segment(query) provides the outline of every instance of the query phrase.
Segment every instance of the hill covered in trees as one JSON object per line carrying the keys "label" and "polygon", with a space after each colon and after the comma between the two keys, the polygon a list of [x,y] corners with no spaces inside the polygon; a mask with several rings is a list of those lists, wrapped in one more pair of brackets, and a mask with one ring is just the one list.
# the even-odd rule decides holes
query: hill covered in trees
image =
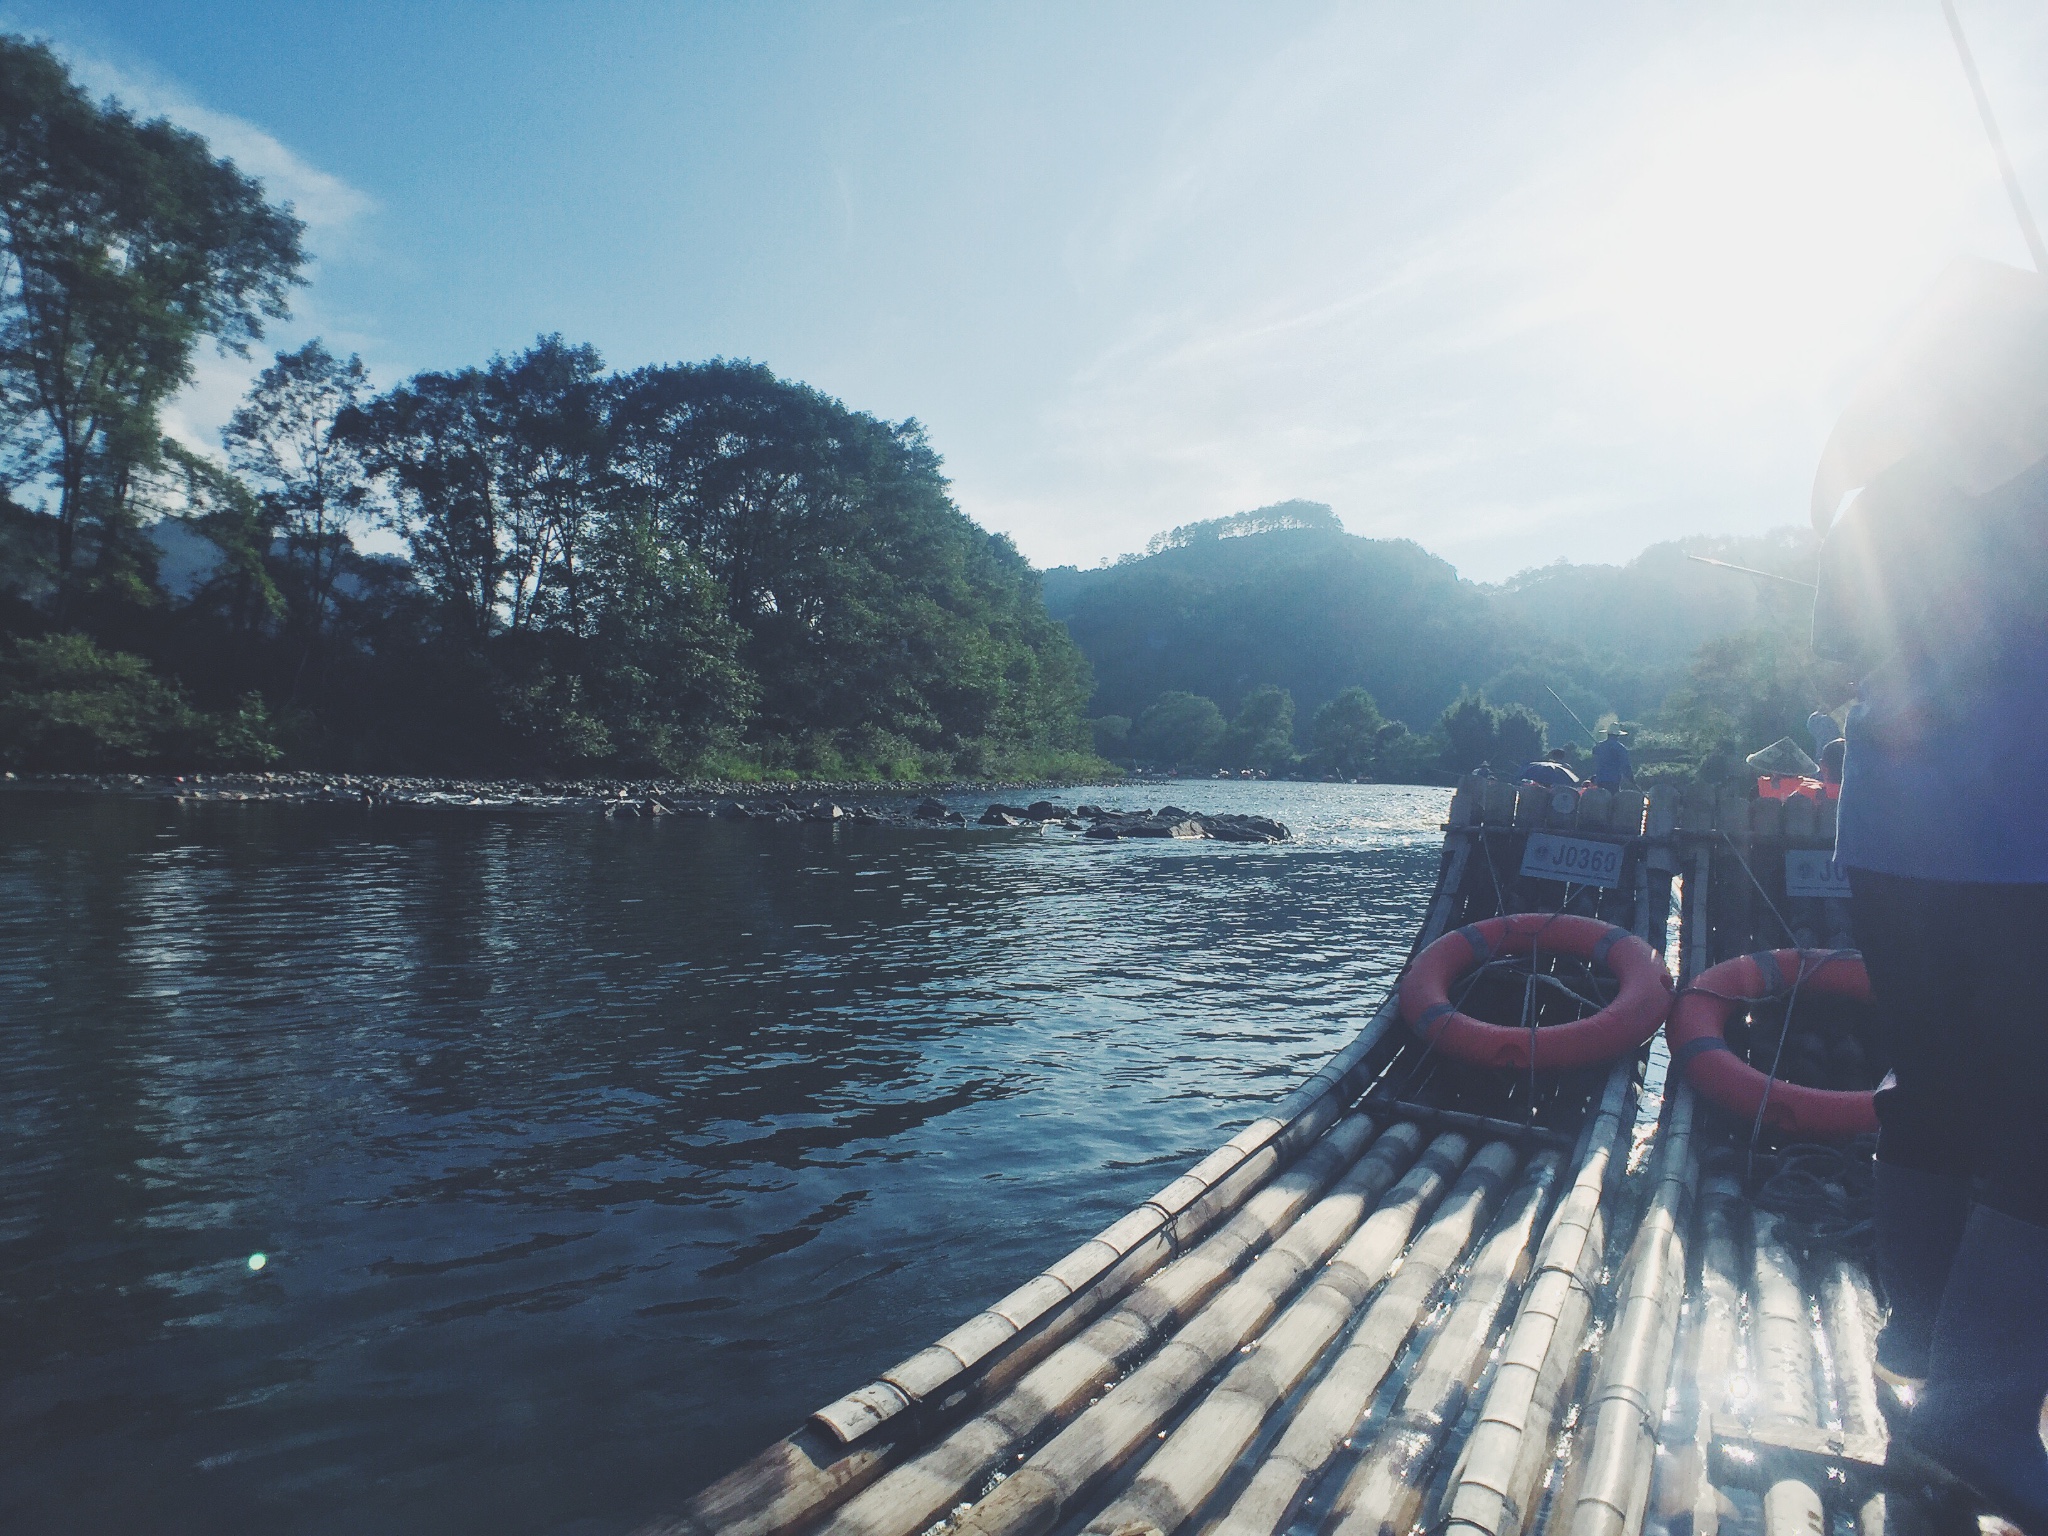
{"label": "hill covered in trees", "polygon": [[[1006,538],[981,530],[952,503],[939,458],[916,421],[884,422],[750,362],[718,360],[609,373],[594,350],[549,336],[519,354],[418,376],[377,394],[360,363],[313,342],[275,357],[228,426],[217,456],[166,439],[159,419],[205,341],[245,356],[303,278],[302,223],[196,135],[88,98],[40,44],[0,37],[0,764],[78,768],[292,764],[390,771],[876,775],[904,778],[1058,773],[1094,767],[1082,711],[1091,686],[1085,660],[1040,602],[1039,579]],[[366,550],[372,529],[396,535],[404,555]]]}
{"label": "hill covered in trees", "polygon": [[1693,554],[1809,580],[1816,554],[1811,536],[1797,529],[1751,539],[1696,538],[1654,546],[1626,564],[1545,566],[1493,587],[1462,580],[1451,565],[1410,542],[1353,537],[1322,504],[1296,501],[1174,530],[1153,540],[1147,552],[1098,569],[1055,568],[1044,575],[1045,601],[1088,655],[1098,681],[1093,706],[1101,750],[1130,762],[1283,770],[1300,759],[1309,771],[1435,778],[1485,760],[1520,760],[1544,744],[1586,740],[1565,705],[1588,725],[1619,718],[1646,728],[1656,751],[1695,757],[1717,749],[1750,748],[1792,729],[1837,682],[1819,675],[1805,652],[1806,596],[1796,588],[1696,563]]}
{"label": "hill covered in trees", "polygon": [[939,457],[916,421],[885,422],[751,362],[718,360],[610,372],[593,349],[545,335],[524,351],[375,388],[360,363],[313,342],[274,356],[212,451],[168,440],[160,421],[206,343],[245,356],[282,317],[307,263],[300,220],[195,134],[88,97],[43,46],[0,36],[0,766],[83,768],[283,764],[382,771],[935,777],[1088,773],[1103,753],[1137,763],[1428,780],[1484,760],[1518,760],[1577,731],[1569,713],[1642,722],[1676,756],[1750,747],[1792,728],[1833,684],[1806,657],[1799,592],[1687,561],[1690,552],[1806,577],[1815,554],[1805,534],[1658,545],[1622,566],[1556,564],[1482,587],[1414,543],[1349,536],[1327,506],[1296,501],[1174,529],[1112,567],[1038,572],[953,504]]}

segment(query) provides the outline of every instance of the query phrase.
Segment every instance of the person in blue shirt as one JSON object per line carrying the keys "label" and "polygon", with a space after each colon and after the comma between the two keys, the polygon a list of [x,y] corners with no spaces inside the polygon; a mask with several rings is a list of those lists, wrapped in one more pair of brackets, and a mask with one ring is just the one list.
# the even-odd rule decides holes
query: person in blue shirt
{"label": "person in blue shirt", "polygon": [[1543,758],[1531,761],[1522,767],[1519,777],[1520,781],[1554,789],[1577,789],[1581,782],[1566,764],[1567,753],[1560,748],[1551,750]]}
{"label": "person in blue shirt", "polygon": [[[1877,1348],[1880,1371],[1911,1406],[1899,1435],[1977,1488],[2028,1532],[2048,1532],[2048,1458],[2039,1427],[2048,1387],[2048,1005],[2039,962],[2048,922],[2048,739],[2039,715],[2048,697],[2048,279],[1982,261],[1953,267],[1847,409],[1824,451],[1811,508],[1823,545],[1814,618],[1815,653],[1850,665],[1861,679],[1846,727],[1836,859],[1850,873],[1852,918],[1894,1070],[1877,1094],[1876,1262],[1891,1308]],[[1836,522],[1844,492],[1861,491]]]}
{"label": "person in blue shirt", "polygon": [[1626,734],[1618,725],[1608,728],[1604,738],[1593,747],[1591,754],[1591,779],[1596,786],[1609,791],[1617,791],[1632,778],[1632,766],[1625,740]]}
{"label": "person in blue shirt", "polygon": [[1817,708],[1808,718],[1807,725],[1813,744],[1813,757],[1818,762],[1831,744],[1842,737],[1842,732],[1832,714]]}

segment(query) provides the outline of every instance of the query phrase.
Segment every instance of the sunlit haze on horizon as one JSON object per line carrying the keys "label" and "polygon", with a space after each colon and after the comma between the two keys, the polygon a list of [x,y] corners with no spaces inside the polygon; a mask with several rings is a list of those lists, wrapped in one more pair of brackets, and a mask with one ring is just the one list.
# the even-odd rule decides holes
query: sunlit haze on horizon
{"label": "sunlit haze on horizon", "polygon": [[[1819,445],[1873,343],[1955,255],[2027,261],[1937,4],[1459,6],[523,6],[121,5],[11,4],[4,24],[50,39],[90,87],[193,126],[299,207],[318,261],[274,347],[317,334],[364,357],[381,387],[423,368],[461,368],[550,332],[595,344],[614,368],[723,355],[753,358],[877,415],[925,421],[964,509],[1043,565],[1101,562],[1174,525],[1298,496],[1331,503],[1352,533],[1413,539],[1487,581],[1551,560],[1614,561],[1681,534],[1754,532],[1801,521]],[[2016,0],[1959,0],[2023,185],[2048,210],[2048,11]],[[172,426],[209,445],[255,365],[208,355]]]}

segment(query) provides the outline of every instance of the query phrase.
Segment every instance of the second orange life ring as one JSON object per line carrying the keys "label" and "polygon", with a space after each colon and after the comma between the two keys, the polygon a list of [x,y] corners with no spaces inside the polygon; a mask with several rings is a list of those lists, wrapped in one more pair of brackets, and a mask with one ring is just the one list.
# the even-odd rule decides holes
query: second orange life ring
{"label": "second orange life ring", "polygon": [[1727,1023],[1745,1003],[1798,991],[1870,1001],[1871,991],[1861,955],[1854,951],[1809,951],[1786,949],[1737,957],[1710,968],[1680,993],[1666,1029],[1674,1069],[1680,1069],[1699,1094],[1719,1106],[1752,1121],[1762,1109],[1764,1123],[1779,1132],[1799,1139],[1846,1140],[1878,1130],[1873,1092],[1821,1089],[1772,1078],[1736,1055],[1724,1036]]}

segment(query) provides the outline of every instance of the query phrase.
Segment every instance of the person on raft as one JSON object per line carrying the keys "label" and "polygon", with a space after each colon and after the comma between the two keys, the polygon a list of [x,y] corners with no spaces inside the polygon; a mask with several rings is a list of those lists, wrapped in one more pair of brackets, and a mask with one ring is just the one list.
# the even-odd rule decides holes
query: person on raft
{"label": "person on raft", "polygon": [[1519,775],[1519,781],[1553,789],[1578,789],[1580,781],[1567,765],[1569,754],[1562,747],[1547,752],[1544,757],[1524,764]]}
{"label": "person on raft", "polygon": [[1807,726],[1813,745],[1813,757],[1819,762],[1829,745],[1842,738],[1842,732],[1831,712],[1818,708],[1808,717]]}
{"label": "person on raft", "polygon": [[2036,1536],[2048,1531],[2048,1458],[2040,1428],[2048,1384],[2048,1007],[2038,955],[2048,924],[2048,734],[2037,717],[2048,692],[2048,278],[1974,259],[1951,267],[1853,398],[1824,449],[1810,508],[1823,544],[1814,619],[1814,652],[1851,665],[1861,679],[1846,727],[1836,859],[1849,873],[1852,915],[1894,1070],[1877,1092],[1876,1265],[1891,1308],[1878,1345],[1879,1370],[1907,1411],[1898,1433]]}
{"label": "person on raft", "polygon": [[1627,733],[1617,725],[1608,728],[1603,739],[1594,746],[1590,755],[1591,782],[1597,787],[1610,791],[1617,791],[1632,778],[1632,766],[1625,740]]}

